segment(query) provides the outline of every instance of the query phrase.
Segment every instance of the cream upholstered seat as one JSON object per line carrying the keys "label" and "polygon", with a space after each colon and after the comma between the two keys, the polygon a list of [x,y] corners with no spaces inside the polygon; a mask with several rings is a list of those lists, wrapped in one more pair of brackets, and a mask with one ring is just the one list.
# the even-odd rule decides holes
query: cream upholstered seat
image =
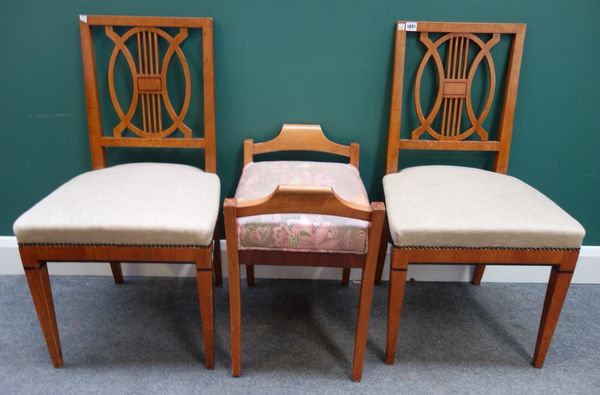
{"label": "cream upholstered seat", "polygon": [[14,232],[20,244],[65,244],[210,246],[219,209],[220,184],[218,176],[191,166],[161,163],[134,163],[115,166],[88,172],[75,177],[57,189],[21,216],[14,224]]}
{"label": "cream upholstered seat", "polygon": [[[335,252],[364,254],[367,249],[369,222],[348,218],[326,215],[304,214],[271,214],[238,218],[239,249],[281,250],[290,251]],[[369,200],[358,170],[352,165],[340,163],[301,161],[267,161],[249,163],[244,167],[235,197],[240,202],[266,197],[280,185],[310,186],[314,187],[331,186],[338,195],[347,201],[368,206]]]}
{"label": "cream upholstered seat", "polygon": [[516,178],[502,174],[473,168],[454,166],[420,166],[405,169],[400,172],[386,175],[383,180],[390,232],[395,246],[401,247],[495,247],[518,248],[580,248],[585,232],[583,227],[573,218],[543,194]]}

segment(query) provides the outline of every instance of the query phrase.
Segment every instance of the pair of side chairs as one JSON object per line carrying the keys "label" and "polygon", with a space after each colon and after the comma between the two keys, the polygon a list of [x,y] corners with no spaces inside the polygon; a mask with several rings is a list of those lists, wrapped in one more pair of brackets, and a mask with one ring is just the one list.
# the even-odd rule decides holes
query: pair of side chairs
{"label": "pair of side chairs", "polygon": [[[254,265],[330,266],[342,268],[342,284],[348,284],[351,268],[362,268],[352,379],[360,381],[373,289],[381,280],[389,240],[392,244],[391,252],[386,363],[393,364],[408,264],[474,264],[473,284],[479,284],[486,264],[552,266],[533,362],[536,368],[543,364],[575,266],[585,230],[578,223],[545,196],[519,180],[506,175],[525,32],[525,25],[422,22],[397,22],[396,27],[386,172],[383,182],[386,203],[370,203],[358,171],[359,144],[341,145],[328,140],[318,125],[284,125],[278,137],[268,142],[243,141],[244,169],[234,198],[224,200],[224,211],[230,303],[231,367],[233,376],[241,375],[241,309],[240,264],[246,265],[248,286],[254,286]],[[93,170],[68,181],[20,217],[14,226],[29,287],[54,367],[63,366],[63,361],[46,261],[109,262],[116,284],[123,281],[121,262],[195,263],[206,367],[214,368],[213,283],[222,284],[218,221],[220,185],[216,172],[216,157],[212,20],[208,18],[176,18],[105,16],[80,16],[80,26],[89,132]],[[205,171],[189,166],[160,163],[138,163],[107,167],[105,149],[115,147],[204,148]],[[493,172],[456,166],[419,166],[397,171],[400,149],[486,151],[494,154]],[[201,29],[204,138],[195,137],[185,120],[191,98],[191,70],[181,48],[191,29]],[[114,46],[108,61],[108,95],[118,119],[110,135],[104,133],[93,32],[102,29]],[[417,128],[408,128],[402,119],[407,30],[417,32],[426,52],[419,62],[413,85]],[[496,97],[496,73],[491,49],[506,36],[509,44],[495,138],[491,139],[486,121]],[[347,157],[349,164],[300,161],[254,161],[254,156],[278,151],[316,151]],[[115,65],[121,56],[132,77],[131,104],[122,109],[115,81]],[[169,65],[174,56],[180,61],[184,83],[180,110],[176,110],[167,87]],[[483,63],[487,64],[487,92],[480,107],[473,105],[472,93],[480,81],[475,76]],[[421,88],[424,73],[434,74],[435,89]],[[433,98],[428,107],[421,104],[427,93]],[[400,130],[412,130],[408,139],[401,138]]]}

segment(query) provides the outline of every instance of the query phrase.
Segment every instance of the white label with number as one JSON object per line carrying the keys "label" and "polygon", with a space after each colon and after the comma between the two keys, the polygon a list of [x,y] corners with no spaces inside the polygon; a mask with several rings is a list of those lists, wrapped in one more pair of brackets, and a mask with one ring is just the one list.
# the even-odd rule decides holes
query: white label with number
{"label": "white label with number", "polygon": [[406,30],[409,31],[417,31],[417,22],[406,22]]}
{"label": "white label with number", "polygon": [[405,23],[398,23],[397,30],[403,31],[404,29],[405,31]]}

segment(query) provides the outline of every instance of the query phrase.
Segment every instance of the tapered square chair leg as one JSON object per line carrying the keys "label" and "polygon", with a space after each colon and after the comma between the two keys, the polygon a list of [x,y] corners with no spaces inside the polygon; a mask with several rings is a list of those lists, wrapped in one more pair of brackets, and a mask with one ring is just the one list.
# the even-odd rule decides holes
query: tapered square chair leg
{"label": "tapered square chair leg", "polygon": [[564,301],[566,297],[573,274],[573,271],[561,271],[559,267],[552,267],[545,299],[532,365],[537,368],[542,368],[553,337]]}
{"label": "tapered square chair leg", "polygon": [[110,266],[112,274],[115,284],[122,284],[124,281],[121,264],[120,262],[110,262]]}
{"label": "tapered square chair leg", "polygon": [[[207,369],[213,369],[215,359],[214,336],[214,305],[213,282],[213,270],[205,267],[202,263],[197,263],[196,277],[197,279],[197,288],[200,310],[202,332],[204,345],[205,361],[205,365]],[[205,255],[210,255],[210,251],[209,253]]]}
{"label": "tapered square chair leg", "polygon": [[25,273],[35,307],[41,327],[54,368],[62,367],[64,363],[63,360],[52,294],[47,265],[45,262],[29,262],[23,261]]}

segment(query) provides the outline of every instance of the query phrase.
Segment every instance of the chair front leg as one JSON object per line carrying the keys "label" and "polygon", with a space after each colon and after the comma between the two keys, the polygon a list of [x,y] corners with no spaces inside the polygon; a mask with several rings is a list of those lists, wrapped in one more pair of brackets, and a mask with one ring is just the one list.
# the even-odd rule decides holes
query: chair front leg
{"label": "chair front leg", "polygon": [[[574,264],[566,270],[560,266],[553,266],[551,271],[544,303],[532,365],[536,368],[540,368],[543,366],[554,332],[557,325],[561,310],[568,291],[573,274]],[[578,254],[575,255],[575,262]]]}
{"label": "chair front leg", "polygon": [[[208,369],[214,369],[215,354],[214,339],[214,304],[213,281],[213,274],[211,254],[211,248],[208,247],[203,257],[196,261],[196,270],[197,288],[200,310],[200,314],[205,356],[205,367]],[[207,262],[209,267],[207,269]]]}
{"label": "chair front leg", "polygon": [[405,288],[408,262],[406,257],[399,248],[392,247],[390,267],[389,292],[388,303],[387,337],[385,363],[391,365],[394,363],[397,341],[398,332],[402,310]]}
{"label": "chair front leg", "polygon": [[62,367],[64,363],[61,348],[50,282],[46,262],[28,261],[22,256],[24,270],[41,327],[54,368]]}
{"label": "chair front leg", "polygon": [[352,381],[360,381],[362,376],[363,365],[368,333],[368,327],[377,263],[381,235],[385,213],[385,209],[383,203],[372,203],[373,212],[371,222],[368,250],[362,274],[355,338],[354,353],[352,376]]}

